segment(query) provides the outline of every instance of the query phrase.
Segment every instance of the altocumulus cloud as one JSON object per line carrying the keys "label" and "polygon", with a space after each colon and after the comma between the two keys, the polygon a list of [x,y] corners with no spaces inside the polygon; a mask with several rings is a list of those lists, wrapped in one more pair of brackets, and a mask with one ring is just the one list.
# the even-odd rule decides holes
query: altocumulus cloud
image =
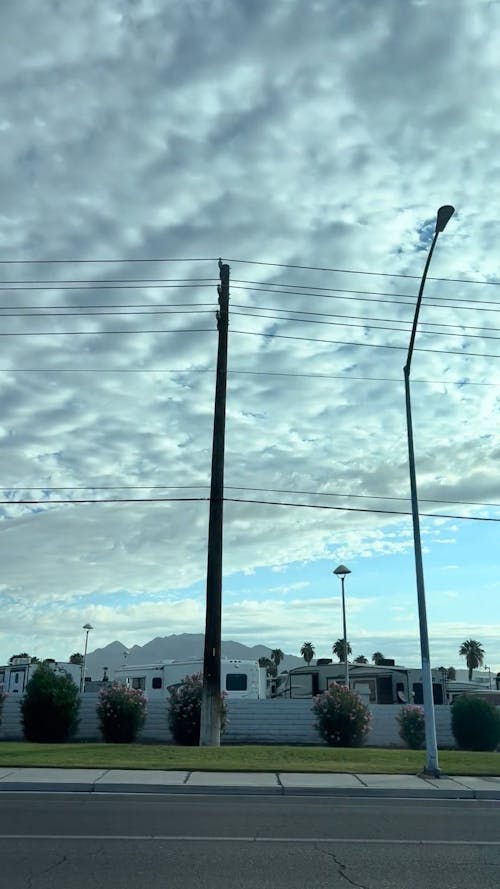
{"label": "altocumulus cloud", "polygon": [[[162,620],[181,629],[202,630],[207,502],[63,505],[56,500],[110,497],[208,497],[216,340],[217,256],[228,257],[232,268],[226,471],[227,497],[403,509],[406,503],[351,496],[408,497],[402,369],[418,280],[241,264],[236,259],[419,275],[435,207],[449,201],[460,208],[435,254],[435,276],[486,280],[498,274],[492,247],[499,240],[493,207],[498,206],[498,5],[461,2],[274,2],[115,0],[100,6],[81,0],[66,5],[30,1],[2,8],[3,166],[0,260],[66,260],[61,264],[2,265],[2,334],[0,370],[0,440],[4,469],[1,513],[2,625],[6,634],[35,608],[48,639],[59,639],[62,612],[69,645],[84,614],[122,630],[158,631],[158,597],[166,596]],[[498,383],[495,335],[495,288],[429,281],[417,346],[414,360],[416,441],[421,496],[445,501],[426,510],[457,512],[456,500],[494,501],[500,498],[498,387],[470,384]],[[334,550],[354,559],[409,551],[412,535],[397,516],[292,509],[237,502],[226,505],[225,568],[227,576],[329,557]],[[258,641],[271,623],[288,640],[307,615],[269,605],[265,587],[246,616]],[[446,529],[429,523],[424,528],[427,546],[448,542]],[[341,492],[344,497],[318,499],[275,491]],[[204,259],[182,263],[147,262],[164,256]],[[42,499],[41,505],[15,506],[18,499]],[[226,628],[237,631],[235,613],[228,612]],[[119,594],[121,611],[106,603]],[[135,596],[145,595],[141,618]]]}

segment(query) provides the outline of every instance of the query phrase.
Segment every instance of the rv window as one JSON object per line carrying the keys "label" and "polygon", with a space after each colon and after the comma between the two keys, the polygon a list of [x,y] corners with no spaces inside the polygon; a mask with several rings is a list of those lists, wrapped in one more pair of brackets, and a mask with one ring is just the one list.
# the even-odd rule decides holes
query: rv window
{"label": "rv window", "polygon": [[227,674],[226,679],[226,691],[243,691],[247,690],[247,674],[243,673],[233,673],[231,674]]}
{"label": "rv window", "polygon": [[155,689],[161,689],[162,687],[162,678],[160,677],[153,677],[152,682],[152,688]]}
{"label": "rv window", "polygon": [[132,688],[134,689],[141,690],[145,690],[145,677],[133,677],[132,680]]}

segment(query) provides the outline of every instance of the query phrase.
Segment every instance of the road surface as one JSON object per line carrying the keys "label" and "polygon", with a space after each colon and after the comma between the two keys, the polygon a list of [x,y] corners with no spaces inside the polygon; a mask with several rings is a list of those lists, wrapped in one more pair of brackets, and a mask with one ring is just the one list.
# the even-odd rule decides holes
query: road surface
{"label": "road surface", "polygon": [[0,798],[0,856],[2,885],[14,889],[192,889],[376,889],[500,889],[500,803],[496,801],[446,801],[296,797],[219,795],[91,794],[4,793]]}

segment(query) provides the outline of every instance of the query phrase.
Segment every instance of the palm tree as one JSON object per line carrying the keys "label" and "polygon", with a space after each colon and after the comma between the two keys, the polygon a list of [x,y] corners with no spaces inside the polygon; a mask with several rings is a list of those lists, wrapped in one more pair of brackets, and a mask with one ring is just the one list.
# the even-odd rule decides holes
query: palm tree
{"label": "palm tree", "polygon": [[459,651],[460,656],[465,656],[469,673],[468,678],[470,682],[472,679],[473,670],[483,665],[485,652],[481,645],[482,644],[475,640],[470,639],[464,641],[461,645]]}
{"label": "palm tree", "polygon": [[276,672],[277,672],[279,665],[283,660],[285,656],[281,649],[278,648],[271,651],[270,657],[276,668]]}
{"label": "palm tree", "polygon": [[69,659],[69,663],[78,665],[82,666],[84,658],[82,654],[78,652],[76,652],[71,655]]}
{"label": "palm tree", "polygon": [[[342,637],[336,641],[332,647],[332,653],[337,656],[340,662],[345,662],[346,660],[344,641]],[[348,641],[346,645],[347,651],[347,656],[352,653],[352,649]]]}
{"label": "palm tree", "polygon": [[310,642],[304,642],[300,650],[300,653],[308,666],[310,664],[315,654],[315,650],[313,644]]}
{"label": "palm tree", "polygon": [[264,667],[266,670],[266,675],[270,677],[276,676],[277,670],[275,663],[267,657],[263,656],[258,658],[258,662],[260,667]]}
{"label": "palm tree", "polygon": [[354,663],[363,665],[368,664],[368,659],[363,655],[359,655],[354,659]]}
{"label": "palm tree", "polygon": [[372,654],[371,661],[372,659],[373,664],[377,665],[381,665],[381,662],[385,659],[383,653],[379,652],[381,651],[377,651]]}

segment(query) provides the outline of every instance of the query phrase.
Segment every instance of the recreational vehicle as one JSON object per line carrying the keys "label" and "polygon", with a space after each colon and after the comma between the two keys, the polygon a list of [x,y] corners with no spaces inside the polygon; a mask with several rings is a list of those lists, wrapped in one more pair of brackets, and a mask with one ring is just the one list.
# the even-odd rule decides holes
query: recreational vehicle
{"label": "recreational vehicle", "polygon": [[[19,694],[20,695],[24,694],[26,686],[40,665],[38,661],[31,661],[31,658],[13,657],[8,665],[0,666],[0,692],[5,692],[11,695]],[[71,677],[77,686],[80,684],[81,666],[65,662],[57,662],[52,660],[47,662],[56,673],[65,673]]]}
{"label": "recreational vehicle", "polygon": [[[170,687],[180,685],[186,676],[203,672],[203,659],[191,659],[182,661],[171,660],[154,664],[138,665],[128,664],[112,671],[113,680],[144,691],[149,698],[167,697]],[[266,672],[256,661],[231,659],[221,659],[221,691],[225,692],[228,698],[251,699],[255,700],[266,697]]]}
{"label": "recreational vehicle", "polygon": [[[422,670],[397,666],[392,661],[382,666],[349,664],[349,685],[352,690],[357,691],[366,704],[389,704],[400,703],[423,704]],[[344,684],[344,664],[321,660],[315,665],[310,665],[293,669],[279,677],[273,697],[305,698],[314,696],[327,690],[332,683]],[[445,677],[440,670],[432,670],[434,704],[447,703]]]}

